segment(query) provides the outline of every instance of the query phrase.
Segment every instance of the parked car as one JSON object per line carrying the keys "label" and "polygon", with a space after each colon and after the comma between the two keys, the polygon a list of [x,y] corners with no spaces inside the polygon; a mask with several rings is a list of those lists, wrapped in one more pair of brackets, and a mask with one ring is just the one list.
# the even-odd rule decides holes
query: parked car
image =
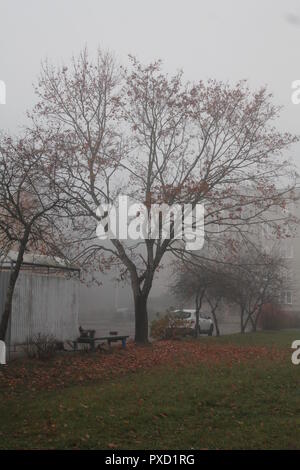
{"label": "parked car", "polygon": [[[171,311],[173,316],[178,319],[183,320],[182,328],[195,329],[196,325],[196,309],[179,309]],[[200,313],[199,318],[199,334],[206,334],[212,337],[214,326],[213,322],[209,315],[204,313]]]}

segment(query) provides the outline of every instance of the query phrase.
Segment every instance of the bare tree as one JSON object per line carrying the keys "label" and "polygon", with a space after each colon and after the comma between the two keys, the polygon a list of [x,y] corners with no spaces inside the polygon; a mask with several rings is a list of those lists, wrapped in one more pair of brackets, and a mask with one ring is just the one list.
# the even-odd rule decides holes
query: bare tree
{"label": "bare tree", "polygon": [[[131,56],[129,69],[119,69],[111,55],[100,51],[95,61],[90,60],[85,50],[69,67],[56,68],[46,64],[43,68],[37,91],[39,101],[33,113],[33,119],[37,126],[54,129],[61,146],[61,158],[65,176],[60,179],[60,184],[74,205],[73,221],[77,238],[74,242],[78,248],[77,260],[83,264],[91,264],[91,269],[118,266],[121,277],[129,276],[135,305],[135,340],[144,344],[148,339],[147,302],[154,278],[167,251],[176,254],[185,247],[170,236],[147,239],[137,226],[135,240],[128,242],[118,235],[108,243],[100,242],[95,236],[95,225],[99,223],[98,206],[104,203],[115,204],[118,194],[130,196],[145,206],[149,216],[153,204],[179,205],[186,204],[205,204],[206,236],[218,230],[228,233],[242,232],[246,235],[252,225],[260,223],[274,206],[280,207],[293,184],[294,171],[291,165],[282,158],[282,153],[298,139],[290,134],[278,132],[272,125],[280,110],[272,104],[270,95],[264,88],[253,93],[243,81],[233,86],[212,80],[193,84],[185,83],[181,72],[171,77],[162,72],[160,61],[144,66]],[[285,190],[277,189],[276,184],[283,177],[290,182]],[[139,216],[138,210],[135,215],[136,227]]]}
{"label": "bare tree", "polygon": [[256,331],[259,318],[264,304],[277,302],[279,292],[286,286],[284,272],[287,268],[283,259],[275,251],[267,253],[256,245],[251,245],[241,248],[232,261],[232,263],[227,267],[226,280],[227,285],[225,295],[229,301],[236,303],[240,309],[240,314],[241,332],[244,333],[250,321],[253,331]]}
{"label": "bare tree", "polygon": [[226,299],[227,287],[228,289],[227,283],[226,272],[219,269],[222,266],[218,265],[217,270],[210,274],[210,279],[211,281],[205,294],[205,299],[209,304],[215,327],[216,332],[216,336],[220,336],[220,332],[218,316],[218,311],[221,305],[222,307],[222,301]]}
{"label": "bare tree", "polygon": [[199,335],[199,318],[203,300],[209,284],[209,280],[207,275],[207,271],[200,265],[196,266],[185,262],[180,265],[177,264],[174,271],[175,279],[171,288],[172,291],[176,297],[182,301],[191,301],[192,298],[195,303],[195,312],[196,316],[195,333],[197,338]]}
{"label": "bare tree", "polygon": [[13,294],[23,261],[25,251],[35,251],[46,254],[57,254],[56,246],[58,242],[60,230],[59,213],[65,203],[57,188],[52,183],[51,173],[55,160],[55,153],[51,154],[51,161],[44,150],[49,151],[49,142],[42,142],[38,136],[30,135],[18,140],[3,135],[0,141],[0,242],[2,263],[6,258],[10,250],[14,250],[16,254],[16,259],[12,266],[10,274],[4,309],[1,319],[0,328],[0,339],[5,340],[11,310]]}
{"label": "bare tree", "polygon": [[230,288],[227,282],[227,274],[228,268],[226,263],[221,263],[219,258],[218,262],[195,258],[191,254],[187,260],[186,258],[179,264],[174,262],[174,273],[175,279],[171,289],[175,296],[184,301],[189,301],[193,298],[195,302],[196,320],[196,336],[198,336],[199,330],[199,317],[204,300],[209,304],[215,327],[217,336],[220,336],[220,332],[217,315],[217,310],[222,299],[226,299],[228,296],[227,290]]}

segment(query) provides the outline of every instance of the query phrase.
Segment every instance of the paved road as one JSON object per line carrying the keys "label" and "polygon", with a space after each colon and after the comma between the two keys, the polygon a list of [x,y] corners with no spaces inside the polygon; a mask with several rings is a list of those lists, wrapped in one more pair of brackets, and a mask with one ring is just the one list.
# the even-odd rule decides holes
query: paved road
{"label": "paved road", "polygon": [[[80,323],[83,328],[88,329],[96,329],[96,336],[104,336],[108,335],[110,331],[116,331],[120,334],[124,335],[128,335],[133,338],[134,336],[134,320],[130,320],[119,318],[110,317],[112,318],[107,318],[99,319],[99,321],[86,321],[80,318]],[[219,324],[221,334],[224,335],[228,334],[237,333],[240,331],[240,325],[238,320],[234,322],[226,322]]]}

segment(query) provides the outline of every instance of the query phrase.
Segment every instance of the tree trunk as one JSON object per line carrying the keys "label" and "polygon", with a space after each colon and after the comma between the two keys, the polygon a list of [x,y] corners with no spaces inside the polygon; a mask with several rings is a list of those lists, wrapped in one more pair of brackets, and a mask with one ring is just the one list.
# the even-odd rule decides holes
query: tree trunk
{"label": "tree trunk", "polygon": [[13,295],[17,279],[22,265],[24,253],[25,251],[29,235],[26,233],[23,238],[22,242],[20,245],[18,256],[15,264],[11,272],[9,283],[7,291],[4,309],[1,320],[0,327],[0,340],[5,341],[9,320],[11,315],[12,303]]}
{"label": "tree trunk", "polygon": [[241,333],[243,334],[245,333],[245,329],[246,325],[244,323],[244,309],[242,306],[241,311]]}
{"label": "tree trunk", "polygon": [[199,320],[201,305],[201,301],[199,304],[198,296],[196,296],[196,310],[195,314],[196,314],[195,333],[195,337],[198,338],[199,336]]}
{"label": "tree trunk", "polygon": [[215,312],[217,307],[216,305],[216,307],[212,309],[212,314],[216,330],[216,336],[220,336],[220,331],[219,329],[217,317]]}
{"label": "tree trunk", "polygon": [[206,298],[210,306],[213,319],[216,330],[216,336],[220,336],[220,332],[217,318],[216,313],[219,303],[221,299],[217,299],[214,305],[210,299],[209,294]]}
{"label": "tree trunk", "polygon": [[148,321],[147,304],[148,296],[143,295],[141,294],[137,294],[134,299],[135,305],[135,342],[141,344],[148,344]]}
{"label": "tree trunk", "polygon": [[257,331],[257,328],[258,324],[262,311],[262,304],[259,308],[254,321],[255,327],[255,331]]}
{"label": "tree trunk", "polygon": [[252,316],[253,314],[253,312],[249,312],[251,313],[248,313],[246,320],[244,323],[244,331],[245,331],[249,321],[249,319],[252,326],[252,332],[255,332],[256,330],[256,326]]}
{"label": "tree trunk", "polygon": [[202,305],[203,298],[205,293],[205,289],[202,289],[202,290],[198,292],[195,299],[196,315],[195,334],[196,338],[198,338],[200,333],[199,330],[200,330],[199,325],[200,325],[200,321],[199,316],[200,318],[200,312]]}
{"label": "tree trunk", "polygon": [[256,324],[252,316],[250,316],[250,319],[252,327],[252,332],[256,332]]}

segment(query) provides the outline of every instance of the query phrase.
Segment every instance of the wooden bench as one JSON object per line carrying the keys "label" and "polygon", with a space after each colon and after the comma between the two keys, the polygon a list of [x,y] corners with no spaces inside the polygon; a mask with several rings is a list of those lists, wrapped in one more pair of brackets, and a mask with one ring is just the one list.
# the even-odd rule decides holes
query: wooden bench
{"label": "wooden bench", "polygon": [[111,343],[114,342],[121,341],[122,343],[122,348],[126,348],[126,342],[129,337],[128,335],[111,335],[105,337],[95,338],[95,341],[107,341],[109,348],[111,347]]}
{"label": "wooden bench", "polygon": [[125,348],[127,339],[130,336],[126,335],[117,335],[117,334],[101,337],[94,337],[95,331],[96,330],[84,330],[80,327],[80,335],[73,343],[74,350],[78,350],[78,344],[87,344],[90,346],[90,350],[95,350],[96,346],[96,342],[104,341],[108,341],[107,342],[109,348],[111,347],[111,343],[119,341],[123,342],[122,343],[122,348]]}

